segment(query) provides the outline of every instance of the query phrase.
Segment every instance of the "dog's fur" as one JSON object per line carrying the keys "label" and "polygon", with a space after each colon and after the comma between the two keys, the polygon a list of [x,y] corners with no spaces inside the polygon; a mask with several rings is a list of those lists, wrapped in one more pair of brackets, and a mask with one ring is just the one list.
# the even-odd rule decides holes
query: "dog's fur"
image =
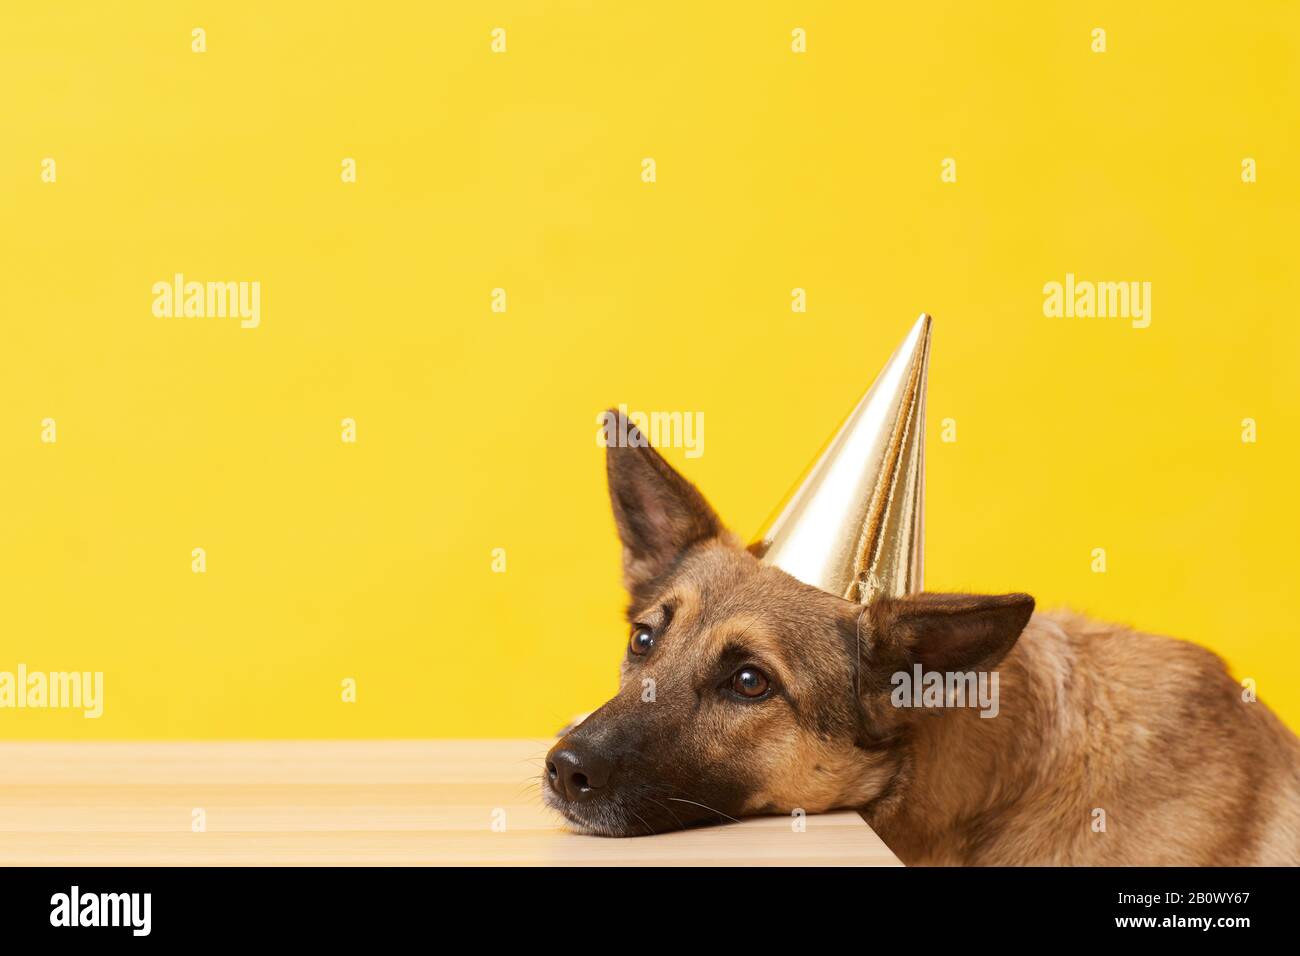
{"label": "dog's fur", "polygon": [[[856,808],[906,864],[1026,865],[1047,864],[1300,864],[1300,741],[1260,702],[1248,702],[1217,656],[1195,645],[1062,614],[1034,614],[1030,596],[923,595],[876,600],[864,608],[801,583],[740,547],[698,492],[650,447],[631,442],[607,451],[610,494],[623,550],[630,623],[648,628],[655,642],[648,654],[626,654],[619,694],[558,741],[542,778],[547,802],[585,830],[608,835],[632,835],[753,814]],[[972,708],[899,709],[890,701],[891,675],[919,664],[927,671],[998,671],[1001,709],[991,720]],[[747,700],[728,690],[730,677],[744,665],[765,671],[773,688],[760,700]],[[563,777],[576,767],[580,788]]]}

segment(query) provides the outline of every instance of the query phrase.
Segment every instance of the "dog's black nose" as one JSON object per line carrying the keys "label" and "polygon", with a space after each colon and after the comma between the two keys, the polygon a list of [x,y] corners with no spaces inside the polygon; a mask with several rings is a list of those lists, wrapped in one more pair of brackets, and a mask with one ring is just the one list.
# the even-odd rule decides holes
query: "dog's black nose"
{"label": "dog's black nose", "polygon": [[548,753],[546,764],[549,783],[556,793],[572,801],[581,801],[589,798],[608,784],[612,768],[608,761],[586,748],[560,743]]}

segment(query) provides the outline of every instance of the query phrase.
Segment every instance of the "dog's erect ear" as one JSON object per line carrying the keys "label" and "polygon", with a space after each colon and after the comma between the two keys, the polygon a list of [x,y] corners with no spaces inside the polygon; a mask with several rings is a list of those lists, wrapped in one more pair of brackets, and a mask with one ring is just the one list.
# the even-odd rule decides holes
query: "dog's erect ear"
{"label": "dog's erect ear", "polygon": [[633,599],[649,598],[644,592],[689,545],[723,534],[723,526],[700,492],[668,464],[649,444],[642,433],[618,411],[609,411],[607,434],[626,436],[626,440],[607,441],[607,477],[614,517],[623,547],[624,582]]}
{"label": "dog's erect ear", "polygon": [[1010,650],[1029,621],[1036,602],[1030,595],[1020,593],[992,596],[965,594],[922,593],[900,598],[880,598],[870,604],[867,610],[872,657],[888,666],[921,664],[923,671],[962,672],[995,667]]}

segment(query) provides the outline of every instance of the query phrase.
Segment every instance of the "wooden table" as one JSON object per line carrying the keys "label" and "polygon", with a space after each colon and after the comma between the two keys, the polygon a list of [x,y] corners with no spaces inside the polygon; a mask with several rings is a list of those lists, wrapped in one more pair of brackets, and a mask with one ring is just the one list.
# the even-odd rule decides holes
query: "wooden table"
{"label": "wooden table", "polygon": [[540,801],[536,787],[548,740],[443,740],[427,741],[115,743],[0,743],[0,865],[432,865],[900,865],[897,859],[855,812],[809,816],[805,832],[796,832],[788,817],[753,818],[737,824],[627,839],[610,839],[570,833]]}

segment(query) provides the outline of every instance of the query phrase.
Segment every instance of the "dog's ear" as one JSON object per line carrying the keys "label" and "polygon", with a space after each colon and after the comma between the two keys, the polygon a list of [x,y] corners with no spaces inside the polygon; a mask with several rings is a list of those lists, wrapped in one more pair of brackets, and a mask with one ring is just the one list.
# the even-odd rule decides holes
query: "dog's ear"
{"label": "dog's ear", "polygon": [[920,665],[924,671],[961,672],[994,668],[1011,649],[1027,624],[1036,604],[1030,595],[1020,593],[992,596],[965,594],[922,593],[901,598],[887,597],[875,599],[866,610],[870,653],[875,662],[890,667]]}
{"label": "dog's ear", "polygon": [[607,475],[613,513],[623,548],[624,581],[628,591],[637,600],[651,596],[644,593],[686,548],[698,542],[722,534],[723,526],[700,492],[676,471],[653,449],[640,431],[618,411],[606,411],[607,432],[626,437],[626,441],[607,441]]}

